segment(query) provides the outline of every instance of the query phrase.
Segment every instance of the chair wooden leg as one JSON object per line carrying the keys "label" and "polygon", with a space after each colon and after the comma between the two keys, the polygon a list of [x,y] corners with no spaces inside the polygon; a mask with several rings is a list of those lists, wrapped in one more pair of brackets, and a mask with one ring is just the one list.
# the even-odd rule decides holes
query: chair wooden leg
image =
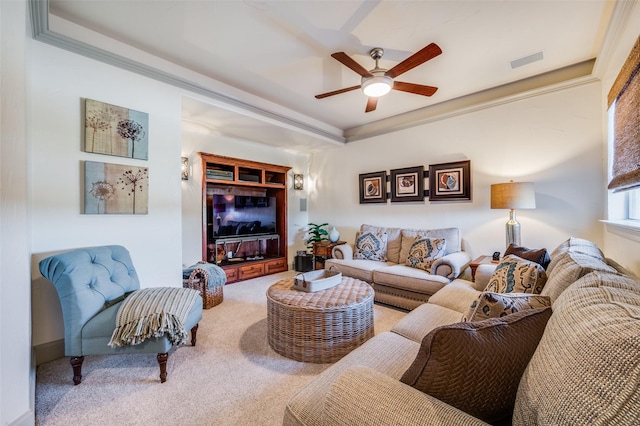
{"label": "chair wooden leg", "polygon": [[198,324],[196,324],[191,330],[191,342],[192,346],[195,346],[196,344],[196,338],[198,326]]}
{"label": "chair wooden leg", "polygon": [[165,382],[167,377],[167,373],[166,366],[168,358],[168,353],[160,353],[157,355],[157,359],[160,369],[160,377],[161,383]]}
{"label": "chair wooden leg", "polygon": [[79,356],[81,357],[71,357],[70,359],[70,363],[73,369],[73,379],[74,385],[77,385],[81,383],[82,377],[81,373],[83,361],[84,361],[84,356]]}

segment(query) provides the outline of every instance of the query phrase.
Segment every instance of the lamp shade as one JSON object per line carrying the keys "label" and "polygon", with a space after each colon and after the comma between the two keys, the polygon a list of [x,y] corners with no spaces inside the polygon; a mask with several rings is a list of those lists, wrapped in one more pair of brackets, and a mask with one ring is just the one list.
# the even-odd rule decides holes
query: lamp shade
{"label": "lamp shade", "polygon": [[530,182],[512,182],[491,185],[491,209],[536,209],[535,198],[535,192],[534,183]]}
{"label": "lamp shade", "polygon": [[375,75],[378,73],[374,73],[374,77],[363,77],[361,85],[362,90],[364,94],[370,97],[378,97],[383,96],[391,90],[393,86],[393,79],[387,76],[383,75]]}

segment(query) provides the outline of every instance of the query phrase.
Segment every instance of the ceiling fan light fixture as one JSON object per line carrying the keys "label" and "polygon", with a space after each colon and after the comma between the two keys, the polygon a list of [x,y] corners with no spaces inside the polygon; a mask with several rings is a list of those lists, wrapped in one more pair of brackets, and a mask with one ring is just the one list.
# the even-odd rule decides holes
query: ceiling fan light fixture
{"label": "ceiling fan light fixture", "polygon": [[362,91],[369,97],[380,97],[385,95],[392,89],[393,85],[393,79],[387,76],[383,75],[374,75],[373,77],[369,77],[363,78],[362,85],[361,83]]}

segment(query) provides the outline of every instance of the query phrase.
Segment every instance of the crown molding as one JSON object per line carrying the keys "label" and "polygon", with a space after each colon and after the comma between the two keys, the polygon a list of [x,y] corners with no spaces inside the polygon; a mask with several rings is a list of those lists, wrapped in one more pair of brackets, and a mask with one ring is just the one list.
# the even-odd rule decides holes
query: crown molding
{"label": "crown molding", "polygon": [[446,101],[430,106],[381,120],[358,127],[352,128],[345,131],[345,139],[350,142],[384,134],[485,109],[557,91],[598,81],[592,74],[595,58],[580,63],[532,77]]}
{"label": "crown molding", "polygon": [[613,9],[607,32],[597,59],[592,59],[557,70],[454,99],[430,106],[344,130],[341,136],[295,119],[264,109],[225,95],[189,80],[142,63],[49,30],[49,21],[48,0],[28,0],[29,4],[33,38],[40,41],[116,67],[120,68],[190,91],[227,106],[250,114],[265,122],[311,135],[325,142],[341,146],[348,142],[366,139],[441,120],[569,88],[592,83],[599,80],[600,64],[606,61],[617,36],[635,2],[617,1]]}
{"label": "crown molding", "polygon": [[280,123],[284,126],[296,129],[302,132],[313,135],[325,141],[341,145],[345,143],[345,138],[294,119],[255,106],[230,97],[188,80],[175,75],[96,47],[83,42],[49,30],[49,0],[29,0],[30,17],[33,39],[116,67],[136,73],[155,80],[202,95],[210,99],[247,112],[268,121]]}

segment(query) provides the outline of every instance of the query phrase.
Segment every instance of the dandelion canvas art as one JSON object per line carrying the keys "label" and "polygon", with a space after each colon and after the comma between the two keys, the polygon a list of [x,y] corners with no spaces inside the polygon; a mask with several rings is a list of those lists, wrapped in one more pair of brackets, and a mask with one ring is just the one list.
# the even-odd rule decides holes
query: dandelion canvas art
{"label": "dandelion canvas art", "polygon": [[85,131],[84,150],[88,152],[148,160],[148,125],[149,119],[147,113],[137,111],[85,98]]}
{"label": "dandelion canvas art", "polygon": [[148,214],[148,168],[106,163],[86,161],[85,167],[84,214]]}

